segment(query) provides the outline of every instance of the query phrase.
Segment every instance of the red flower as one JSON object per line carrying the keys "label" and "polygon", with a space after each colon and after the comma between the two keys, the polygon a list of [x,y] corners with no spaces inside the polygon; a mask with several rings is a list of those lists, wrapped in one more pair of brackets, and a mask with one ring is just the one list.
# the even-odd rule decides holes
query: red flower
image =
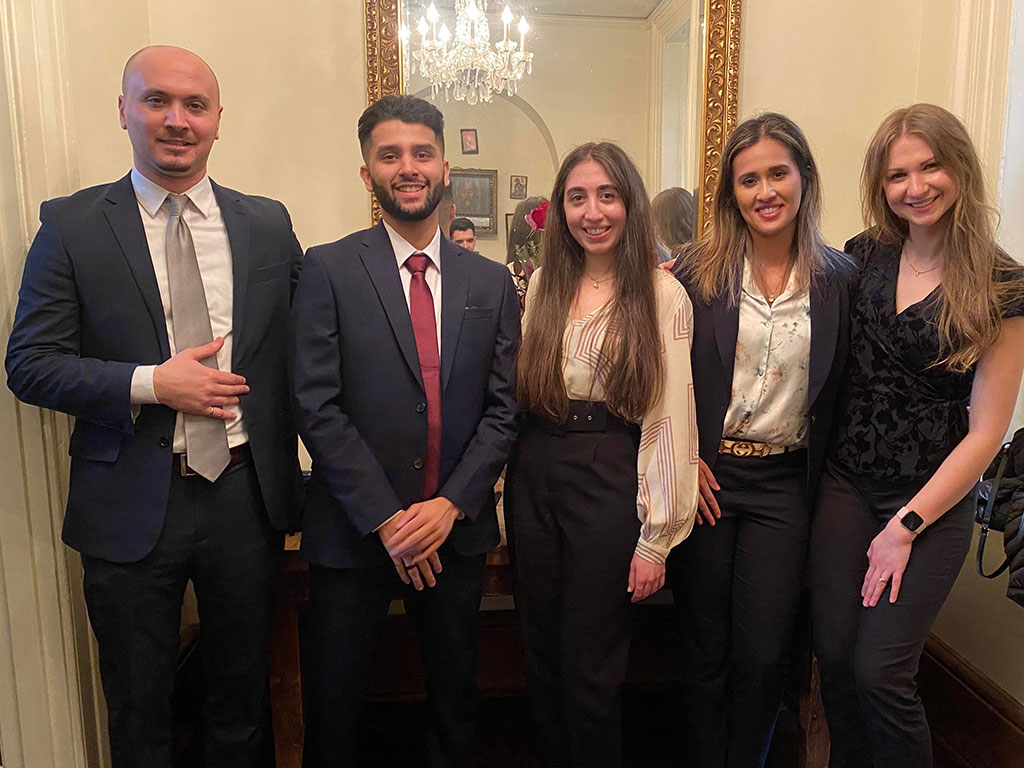
{"label": "red flower", "polygon": [[526,220],[530,227],[531,231],[543,231],[545,227],[546,217],[549,201],[543,201],[539,207],[534,209],[526,216]]}

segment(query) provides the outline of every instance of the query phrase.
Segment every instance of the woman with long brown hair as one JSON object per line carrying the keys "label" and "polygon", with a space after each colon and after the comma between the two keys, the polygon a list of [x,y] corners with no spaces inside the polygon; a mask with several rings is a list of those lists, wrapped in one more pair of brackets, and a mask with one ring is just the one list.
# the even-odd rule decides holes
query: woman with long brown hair
{"label": "woman with long brown hair", "polygon": [[764,763],[783,693],[784,674],[803,581],[813,497],[820,475],[846,354],[849,283],[853,270],[848,258],[825,245],[819,227],[821,183],[808,143],[800,128],[782,114],[766,113],[739,124],[725,145],[714,201],[713,224],[697,244],[684,248],[674,268],[694,302],[693,370],[700,450],[699,527],[670,557],[669,576],[680,620],[685,701],[679,711],[686,730],[681,741],[698,768],[754,768]]}
{"label": "woman with long brown hair", "polygon": [[998,450],[1010,423],[1024,363],[1024,273],[995,243],[995,213],[986,203],[981,166],[967,131],[955,116],[935,105],[918,104],[887,115],[868,146],[862,174],[862,199],[867,230],[847,243],[846,250],[862,264],[859,287],[851,302],[851,359],[833,444],[819,497],[811,545],[811,578],[815,644],[832,741],[832,767],[925,768],[932,765],[930,734],[914,679],[926,637],[959,572],[971,541],[973,486]]}
{"label": "woman with long brown hair", "polygon": [[655,265],[654,230],[644,184],[630,158],[616,144],[587,143],[570,152],[561,165],[548,208],[540,269],[534,273],[527,296],[523,343],[519,359],[519,400],[525,415],[510,464],[507,502],[529,689],[542,760],[550,766],[621,766],[619,690],[625,675],[631,631],[631,605],[662,587],[667,553],[690,532],[696,503],[697,485],[689,350],[691,306],[680,285]]}

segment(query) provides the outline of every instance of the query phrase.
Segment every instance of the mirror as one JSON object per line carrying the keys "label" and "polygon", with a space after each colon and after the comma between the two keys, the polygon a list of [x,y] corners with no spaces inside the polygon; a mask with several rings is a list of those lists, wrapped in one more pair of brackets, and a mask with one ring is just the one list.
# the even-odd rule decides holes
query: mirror
{"label": "mirror", "polygon": [[[506,233],[514,220],[513,213],[521,200],[549,195],[561,156],[582,141],[608,139],[619,143],[634,159],[652,195],[673,186],[698,193],[698,230],[705,224],[722,145],[736,121],[740,0],[523,0],[508,3],[513,17],[507,28],[502,21],[503,0],[465,0],[436,0],[425,40],[436,40],[442,25],[456,31],[456,1],[462,10],[460,28],[466,26],[467,2],[476,28],[486,18],[492,49],[507,38],[518,51],[520,16],[526,17],[525,50],[534,56],[512,88],[498,90],[445,87],[437,68],[424,67],[419,19],[427,16],[431,0],[366,0],[367,84],[368,103],[389,93],[408,93],[432,100],[446,116],[446,154],[459,185],[454,188],[457,215],[468,215],[478,229],[478,250],[495,260],[506,261]],[[457,34],[445,41],[450,50]]]}

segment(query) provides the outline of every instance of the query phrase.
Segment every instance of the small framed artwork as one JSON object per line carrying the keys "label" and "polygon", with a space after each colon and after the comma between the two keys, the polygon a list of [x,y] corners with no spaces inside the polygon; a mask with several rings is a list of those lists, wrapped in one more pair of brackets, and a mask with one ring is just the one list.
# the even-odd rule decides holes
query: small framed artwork
{"label": "small framed artwork", "polygon": [[478,154],[479,152],[477,129],[473,128],[462,128],[460,132],[462,154],[467,155]]}
{"label": "small framed artwork", "polygon": [[505,230],[506,238],[506,242],[509,238],[515,213],[506,213],[505,216],[506,232]]}
{"label": "small framed artwork", "polygon": [[525,199],[527,196],[527,176],[523,175],[510,175],[510,199]]}
{"label": "small framed artwork", "polygon": [[478,234],[497,235],[497,170],[485,169],[455,169],[450,170],[450,180],[456,212],[456,216],[471,219]]}

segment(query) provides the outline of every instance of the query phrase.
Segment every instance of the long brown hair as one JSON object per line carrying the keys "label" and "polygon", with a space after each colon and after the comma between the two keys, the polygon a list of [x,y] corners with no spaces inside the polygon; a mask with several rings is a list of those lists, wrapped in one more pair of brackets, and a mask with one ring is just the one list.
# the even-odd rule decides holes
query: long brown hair
{"label": "long brown hair", "polygon": [[719,295],[726,295],[734,305],[739,299],[745,257],[752,247],[752,239],[735,197],[733,180],[735,159],[739,153],[766,138],[776,140],[788,149],[801,178],[801,201],[796,220],[796,228],[792,248],[795,258],[794,270],[801,289],[822,276],[827,262],[838,261],[841,257],[826,247],[820,229],[820,216],[822,195],[820,177],[807,140],[800,128],[790,119],[781,114],[769,112],[751,118],[738,125],[728,140],[722,154],[720,170],[713,198],[713,223],[694,246],[682,248],[682,268],[688,275],[699,299],[707,303]]}
{"label": "long brown hair", "polygon": [[655,240],[649,200],[640,174],[626,153],[612,142],[586,143],[572,150],[561,164],[550,199],[541,254],[542,278],[530,289],[535,291],[519,357],[519,397],[522,407],[560,421],[568,416],[568,400],[562,368],[564,330],[584,271],[584,250],[571,234],[565,220],[564,199],[569,172],[587,158],[598,162],[607,172],[622,199],[627,215],[615,262],[615,296],[603,311],[608,312],[608,328],[600,351],[596,374],[604,386],[606,405],[611,412],[627,420],[638,421],[662,393],[663,377],[660,340],[655,303]]}
{"label": "long brown hair", "polygon": [[868,145],[862,172],[862,207],[865,224],[880,243],[902,245],[908,235],[909,225],[891,210],[886,200],[884,184],[892,143],[904,135],[915,136],[926,142],[934,154],[936,162],[958,182],[959,193],[950,211],[943,247],[943,269],[939,292],[938,324],[940,357],[935,364],[956,372],[969,371],[998,336],[1001,326],[1001,307],[1024,296],[1024,281],[1005,274],[1021,268],[995,243],[996,211],[987,202],[981,165],[967,130],[955,115],[936,105],[920,103],[893,111],[884,119]]}

